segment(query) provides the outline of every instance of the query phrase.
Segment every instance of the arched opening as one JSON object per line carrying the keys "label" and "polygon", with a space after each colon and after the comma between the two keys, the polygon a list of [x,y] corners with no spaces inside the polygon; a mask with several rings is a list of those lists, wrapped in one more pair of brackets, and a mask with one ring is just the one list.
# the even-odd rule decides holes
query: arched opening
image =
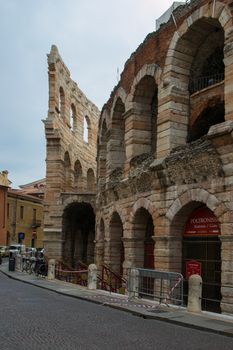
{"label": "arched opening", "polygon": [[[194,137],[187,134],[192,128],[194,121],[202,112],[205,109],[213,106],[212,101],[210,107],[210,101],[216,98],[224,102],[224,31],[220,23],[216,18],[208,17],[203,17],[194,22],[178,40],[173,52],[172,57],[167,58],[171,63],[171,68],[169,73],[166,78],[171,81],[174,93],[166,97],[171,100],[170,116],[172,129],[169,136],[170,147],[174,147],[185,144],[198,137],[199,135],[204,136],[208,131],[210,126],[222,121],[223,117],[215,116],[211,119],[207,113],[206,117],[210,120],[206,122],[205,129],[205,134],[201,129],[202,125],[196,124],[195,129],[199,129]],[[199,118],[204,119],[204,115]],[[218,105],[217,101],[214,105]],[[221,108],[221,116],[223,109]]]}
{"label": "arched opening", "polygon": [[95,178],[94,171],[90,168],[89,170],[88,168],[87,175],[87,191],[89,191],[94,192],[95,190]]}
{"label": "arched opening", "polygon": [[[195,23],[191,28],[187,35],[191,37],[196,41],[195,45],[196,49],[194,54],[190,71],[190,76],[189,89],[191,94],[197,91],[204,89],[221,81],[224,80],[224,68],[225,70],[224,61],[224,31],[217,19],[210,18],[203,18]],[[199,31],[205,31],[202,33]]]}
{"label": "arched opening", "polygon": [[63,248],[63,259],[74,268],[77,266],[78,260],[86,264],[94,263],[94,248],[95,226],[95,215],[93,209],[91,205],[87,203],[72,203],[64,210],[63,217],[63,237],[64,241]]}
{"label": "arched opening", "polygon": [[207,134],[211,126],[214,125],[224,122],[224,114],[225,116],[224,103],[222,102],[213,106],[206,108],[190,126],[189,131],[188,138],[188,142],[191,142],[196,140]]}
{"label": "arched opening", "polygon": [[74,170],[74,184],[75,190],[80,191],[84,190],[83,189],[83,179],[82,168],[81,164],[79,160],[78,159],[75,163]]}
{"label": "arched opening", "polygon": [[72,131],[76,131],[77,127],[77,120],[76,109],[74,105],[75,104],[71,104],[70,112],[70,116],[71,126]]}
{"label": "arched opening", "polygon": [[86,117],[85,115],[84,120],[84,129],[83,138],[86,143],[90,143],[91,137],[91,133],[90,120],[87,115]]}
{"label": "arched opening", "polygon": [[184,279],[184,299],[187,304],[188,288],[188,279],[191,274],[196,273],[200,274],[203,280],[202,303],[202,309],[214,312],[220,312],[221,290],[221,245],[219,237],[220,233],[220,226],[216,217],[212,211],[205,205],[201,202],[193,201],[184,206],[176,215],[172,223],[171,232],[172,236],[180,237],[180,241],[174,241],[173,248],[173,256],[170,258],[174,260],[174,268],[176,265],[176,272],[182,272]]}
{"label": "arched opening", "polygon": [[185,291],[187,288],[187,281],[190,275],[197,273],[201,275],[203,281],[202,292],[202,310],[205,310],[215,312],[221,312],[220,304],[221,300],[221,243],[219,238],[220,232],[220,226],[218,220],[212,211],[204,205],[194,210],[187,219],[183,236],[183,241],[182,268],[184,276],[186,280],[185,287]]}
{"label": "arched opening", "polygon": [[113,271],[123,276],[124,249],[123,242],[123,240],[122,242],[123,234],[123,225],[120,217],[118,213],[114,212],[111,218],[110,223],[109,229],[110,237],[110,264]]}
{"label": "arched opening", "polygon": [[65,96],[64,89],[61,87],[60,86],[59,93],[59,108],[60,116],[63,118],[65,118]]}
{"label": "arched opening", "polygon": [[157,136],[157,125],[158,103],[158,89],[154,79],[152,76],[146,75],[139,82],[136,86],[134,95],[133,99],[135,112],[135,121],[134,125],[135,135],[139,142],[140,140],[140,145],[141,151],[137,151],[137,155],[143,153],[150,153],[154,155],[156,154]]}
{"label": "arched opening", "polygon": [[115,104],[113,112],[112,121],[112,126],[110,130],[110,135],[108,143],[108,169],[111,171],[117,168],[124,168],[125,156],[125,123],[124,119],[125,107],[120,98],[118,98]]}
{"label": "arched opening", "polygon": [[133,222],[133,238],[137,238],[137,249],[134,254],[134,258],[133,258],[135,266],[141,268],[154,269],[154,242],[153,238],[154,234],[154,228],[153,219],[150,213],[144,208],[141,208],[136,211]]}
{"label": "arched opening", "polygon": [[67,152],[65,152],[64,161],[64,191],[68,192],[73,190],[73,174],[71,169],[71,165],[69,153]]}

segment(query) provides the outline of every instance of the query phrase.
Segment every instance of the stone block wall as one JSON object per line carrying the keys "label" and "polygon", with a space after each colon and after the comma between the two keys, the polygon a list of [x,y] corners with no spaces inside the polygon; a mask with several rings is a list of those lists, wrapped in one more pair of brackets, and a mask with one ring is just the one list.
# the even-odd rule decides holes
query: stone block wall
{"label": "stone block wall", "polygon": [[54,258],[61,257],[62,243],[62,217],[65,207],[62,196],[64,193],[69,195],[71,199],[69,203],[77,200],[77,193],[84,195],[90,193],[95,197],[96,175],[96,154],[97,132],[99,113],[98,109],[85,95],[78,86],[71,78],[70,73],[63,61],[58,51],[57,47],[53,45],[48,57],[49,99],[48,116],[44,121],[47,146],[46,147],[46,181],[45,204],[45,212],[44,245],[50,258]]}
{"label": "stone block wall", "polygon": [[[145,40],[127,61],[119,83],[114,89],[102,112],[99,125],[97,167],[99,171],[97,200],[96,265],[103,261],[111,265],[111,249],[115,255],[119,239],[115,245],[116,231],[113,236],[111,221],[118,213],[120,220],[118,234],[124,245],[124,257],[122,262],[125,275],[128,267],[143,264],[142,239],[137,236],[138,228],[137,219],[139,210],[144,209],[152,217],[154,228],[154,269],[182,272],[182,241],[187,219],[194,210],[202,205],[210,209],[217,218],[221,229],[221,253],[222,271],[221,276],[222,312],[233,313],[233,304],[232,300],[233,280],[232,258],[229,252],[232,244],[233,213],[232,209],[233,189],[232,163],[233,145],[232,135],[233,127],[232,106],[233,88],[230,78],[233,72],[232,61],[233,25],[230,1],[216,1],[214,9],[213,2],[202,0],[192,0],[190,4],[179,7],[174,13],[177,25],[171,20],[166,24],[162,25],[157,32],[149,34]],[[189,89],[190,81],[197,72],[198,65],[204,65],[200,50],[207,61],[218,46],[223,48],[225,79],[192,95]],[[222,123],[211,122],[208,131],[195,141],[187,142],[188,133],[192,125],[209,106],[216,110],[221,102],[225,105]],[[116,104],[120,100],[123,107],[122,112],[118,117],[125,129],[125,136],[122,142],[125,152],[125,162],[120,168],[114,167],[108,153],[112,141],[111,134],[116,138],[116,131],[114,115]],[[208,40],[214,34],[219,40]],[[206,41],[212,44],[205,46]]]}

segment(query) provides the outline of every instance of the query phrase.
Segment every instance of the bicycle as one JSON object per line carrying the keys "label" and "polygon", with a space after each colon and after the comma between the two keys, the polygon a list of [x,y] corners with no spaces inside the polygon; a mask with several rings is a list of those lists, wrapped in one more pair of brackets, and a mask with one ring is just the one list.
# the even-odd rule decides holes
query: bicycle
{"label": "bicycle", "polygon": [[37,259],[34,271],[36,275],[36,276],[40,276],[44,277],[47,276],[48,272],[48,266],[47,262],[44,258],[42,258]]}
{"label": "bicycle", "polygon": [[26,257],[24,258],[23,259],[22,268],[22,272],[24,272],[24,271],[30,274],[32,273],[33,269],[33,262],[30,258]]}

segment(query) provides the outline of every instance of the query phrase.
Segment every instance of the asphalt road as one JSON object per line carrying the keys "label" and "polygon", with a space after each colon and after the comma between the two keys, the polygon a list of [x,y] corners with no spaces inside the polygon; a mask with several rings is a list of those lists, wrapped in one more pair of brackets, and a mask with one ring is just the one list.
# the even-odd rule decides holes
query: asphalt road
{"label": "asphalt road", "polygon": [[146,320],[122,311],[80,300],[60,295],[37,287],[13,280],[0,273],[0,308],[1,312],[0,327],[0,350],[23,350],[27,349],[34,350],[57,350],[64,349],[71,350],[75,349],[90,350],[110,350],[121,349],[148,350],[152,349],[159,350],[165,349],[180,350],[211,350],[233,350],[233,338],[216,335],[153,320]]}

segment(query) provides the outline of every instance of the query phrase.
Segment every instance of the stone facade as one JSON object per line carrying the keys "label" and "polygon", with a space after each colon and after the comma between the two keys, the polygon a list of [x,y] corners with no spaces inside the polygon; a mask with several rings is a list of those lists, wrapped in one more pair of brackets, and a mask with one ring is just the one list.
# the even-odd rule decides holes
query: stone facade
{"label": "stone facade", "polygon": [[[30,247],[43,248],[43,200],[36,196],[30,195],[26,193],[26,189],[22,190],[10,189],[8,190],[7,203],[8,207],[7,214],[7,224],[8,240],[7,245],[18,243],[23,243],[26,247]],[[22,239],[22,233],[25,236]]]}
{"label": "stone facade", "polygon": [[[47,146],[46,151],[46,179],[44,233],[44,244],[46,252],[49,257],[58,259],[62,258],[72,263],[74,258],[93,262],[93,253],[89,253],[94,250],[94,220],[96,177],[96,156],[97,130],[99,114],[98,108],[87,98],[70,76],[70,72],[64,64],[56,46],[52,46],[48,59],[49,91],[49,103],[48,116],[44,121]],[[76,247],[75,238],[86,250]],[[86,222],[89,215],[91,223]],[[77,222],[77,216],[83,217]]]}
{"label": "stone facade", "polygon": [[126,273],[128,267],[142,267],[145,262],[144,242],[148,234],[153,242],[154,269],[182,272],[182,254],[183,236],[187,220],[193,211],[200,207],[208,207],[217,218],[221,231],[219,238],[221,242],[221,311],[233,314],[233,138],[233,2],[227,0],[212,2],[205,0],[194,0],[174,10],[175,23],[171,18],[168,23],[162,25],[158,31],[151,33],[127,61],[119,83],[114,89],[101,114],[98,133],[97,173],[98,183],[97,196],[95,257],[98,267],[103,263],[109,264],[116,272]]}

